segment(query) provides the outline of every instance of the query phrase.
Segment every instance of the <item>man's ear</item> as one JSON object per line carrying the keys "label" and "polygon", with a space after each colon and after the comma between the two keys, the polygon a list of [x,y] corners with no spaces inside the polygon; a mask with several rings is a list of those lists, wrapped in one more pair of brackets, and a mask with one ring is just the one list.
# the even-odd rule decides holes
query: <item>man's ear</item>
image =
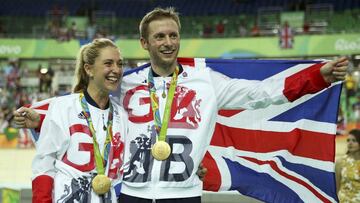
{"label": "man's ear", "polygon": [[140,41],[141,45],[143,49],[148,50],[148,43],[146,39],[142,37],[141,36]]}

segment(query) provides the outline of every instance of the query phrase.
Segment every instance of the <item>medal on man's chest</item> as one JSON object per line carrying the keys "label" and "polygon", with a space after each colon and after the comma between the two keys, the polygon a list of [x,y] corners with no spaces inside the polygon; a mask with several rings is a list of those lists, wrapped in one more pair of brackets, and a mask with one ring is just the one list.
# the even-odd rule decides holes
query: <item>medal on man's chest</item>
{"label": "medal on man's chest", "polygon": [[167,82],[163,81],[163,89],[162,96],[165,100],[167,95],[163,116],[162,121],[160,117],[159,106],[159,100],[156,94],[156,90],[152,70],[149,70],[148,77],[148,86],[151,104],[151,106],[153,113],[154,123],[158,137],[156,143],[152,146],[151,153],[154,158],[159,161],[165,160],[169,157],[171,153],[171,149],[170,145],[166,141],[167,131],[170,118],[170,115],[172,104],[174,97],[177,83],[177,79],[179,72],[179,67],[176,67],[171,80],[168,95],[165,92],[166,87],[166,83]]}
{"label": "medal on man's chest", "polygon": [[153,156],[155,159],[160,161],[165,160],[170,156],[171,150],[170,146],[167,142],[163,141],[157,141],[153,146],[151,150],[151,152]]}

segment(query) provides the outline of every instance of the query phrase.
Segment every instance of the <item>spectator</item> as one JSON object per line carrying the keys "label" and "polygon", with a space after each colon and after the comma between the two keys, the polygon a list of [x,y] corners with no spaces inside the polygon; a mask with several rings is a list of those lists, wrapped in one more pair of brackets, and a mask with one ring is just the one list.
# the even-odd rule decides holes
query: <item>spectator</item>
{"label": "spectator", "polygon": [[10,108],[7,102],[6,103],[2,103],[0,109],[1,110],[0,113],[0,134],[4,134],[7,127],[9,127],[8,115],[9,113]]}
{"label": "spectator", "polygon": [[1,89],[5,87],[6,85],[6,79],[4,75],[3,70],[0,70],[0,92],[1,94]]}
{"label": "spectator", "polygon": [[244,37],[247,36],[248,32],[247,34],[248,31],[246,25],[244,21],[241,21],[241,22],[238,29],[240,37]]}
{"label": "spectator", "polygon": [[306,20],[303,25],[303,34],[308,34],[310,30],[310,26],[308,22]]}
{"label": "spectator", "polygon": [[52,22],[49,22],[48,27],[48,29],[50,33],[50,37],[54,39],[57,39],[59,35],[60,29],[59,23],[54,21],[50,21]]}
{"label": "spectator", "polygon": [[5,27],[2,21],[0,19],[0,38],[5,38],[7,34],[6,31]]}
{"label": "spectator", "polygon": [[69,35],[68,28],[66,26],[62,26],[59,30],[58,41],[62,42],[67,41],[69,41]]}
{"label": "spectator", "polygon": [[348,98],[352,97],[356,95],[356,82],[353,76],[353,74],[347,74],[346,77],[345,81],[345,85],[347,96]]}
{"label": "spectator", "polygon": [[29,69],[27,65],[25,65],[21,67],[20,72],[20,77],[25,78],[23,77],[28,77],[29,75]]}
{"label": "spectator", "polygon": [[257,23],[256,21],[251,29],[251,36],[255,37],[260,36],[260,30],[257,24]]}
{"label": "spectator", "polygon": [[46,79],[46,74],[47,70],[45,68],[44,69],[40,63],[38,66],[38,68],[37,73],[39,81],[39,92],[41,93],[45,91]]}
{"label": "spectator", "polygon": [[88,40],[92,40],[94,39],[97,32],[97,24],[96,26],[95,21],[91,20],[89,24],[86,29],[87,38]]}
{"label": "spectator", "polygon": [[225,25],[223,21],[224,20],[221,20],[217,23],[216,28],[216,34],[219,36],[223,36],[225,31]]}
{"label": "spectator", "polygon": [[339,107],[337,121],[337,128],[336,135],[341,135],[345,134],[345,132],[347,125],[347,121],[343,110],[340,104]]}
{"label": "spectator", "polygon": [[77,26],[75,21],[74,20],[71,24],[70,28],[69,29],[69,38],[72,39],[76,39],[77,35],[76,31],[77,33]]}
{"label": "spectator", "polygon": [[203,37],[206,38],[211,37],[213,32],[213,29],[211,24],[209,23],[207,23],[203,25]]}
{"label": "spectator", "polygon": [[49,67],[47,72],[45,76],[46,78],[45,77],[46,81],[46,91],[50,93],[52,92],[52,81],[54,76],[54,72],[52,68],[50,67]]}
{"label": "spectator", "polygon": [[9,77],[7,76],[10,75],[11,72],[15,65],[16,61],[15,59],[10,59],[9,58],[8,63],[4,68],[3,70],[4,72],[5,77]]}
{"label": "spectator", "polygon": [[347,144],[347,151],[345,155],[337,161],[335,166],[336,182],[338,196],[341,203],[347,202],[352,203],[360,202],[360,142],[360,129],[353,129],[348,133]]}
{"label": "spectator", "polygon": [[359,96],[356,98],[357,97],[353,98],[357,100],[352,104],[352,110],[350,120],[354,122],[360,122],[360,96]]}
{"label": "spectator", "polygon": [[289,22],[285,21],[284,24],[280,30],[279,35],[279,43],[281,48],[284,49],[289,49],[293,48],[294,38],[294,34],[292,29],[288,23]]}
{"label": "spectator", "polygon": [[19,76],[19,72],[18,61],[16,60],[11,60],[9,64],[9,67],[10,69],[6,71],[9,71],[7,75],[7,84],[6,86],[10,92],[16,91],[18,84],[16,81]]}
{"label": "spectator", "polygon": [[20,107],[28,104],[31,103],[31,102],[28,96],[25,92],[20,92],[16,107],[16,108],[20,108]]}

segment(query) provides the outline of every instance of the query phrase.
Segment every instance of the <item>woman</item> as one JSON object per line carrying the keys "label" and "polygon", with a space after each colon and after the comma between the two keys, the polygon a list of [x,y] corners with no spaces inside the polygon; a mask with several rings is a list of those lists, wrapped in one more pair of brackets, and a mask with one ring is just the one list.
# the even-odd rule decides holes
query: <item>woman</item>
{"label": "woman", "polygon": [[[82,48],[77,60],[76,75],[78,79],[71,95],[51,99],[41,102],[42,105],[50,102],[50,106],[43,121],[40,115],[32,109],[23,107],[14,112],[16,125],[20,128],[41,128],[39,139],[36,143],[37,153],[33,165],[34,176],[33,183],[33,202],[65,202],[76,199],[81,202],[87,202],[91,197],[91,202],[102,197],[91,192],[91,182],[97,172],[95,152],[93,145],[93,136],[89,127],[93,124],[95,131],[95,136],[98,140],[100,152],[103,151],[109,117],[109,92],[115,90],[119,84],[122,74],[120,52],[111,41],[104,39],[98,39]],[[105,168],[112,181],[113,186],[120,181],[121,174],[117,173],[122,163],[123,141],[126,131],[127,114],[113,102],[111,102],[114,110],[112,133],[114,145],[109,156],[113,161],[108,163]],[[82,107],[80,99],[82,92],[89,107],[91,122],[87,122],[86,115]],[[197,174],[202,180],[205,176],[207,169],[200,165]],[[105,194],[104,198],[115,201],[114,192],[111,188],[111,194]],[[115,132],[115,121],[119,123],[119,129]],[[54,200],[50,195],[54,190]],[[120,192],[119,187],[115,192]]]}
{"label": "woman", "polygon": [[43,122],[37,146],[37,151],[32,165],[33,173],[32,187],[33,193],[33,202],[72,202],[76,201],[81,202],[116,202],[116,197],[114,185],[121,180],[120,168],[122,164],[121,155],[123,148],[123,141],[127,126],[127,115],[123,109],[110,99],[109,93],[118,88],[122,75],[122,60],[120,51],[114,43],[107,39],[98,39],[82,47],[77,58],[76,71],[77,82],[73,90],[74,94],[55,98],[51,101],[47,115]]}
{"label": "woman", "polygon": [[349,132],[347,140],[347,151],[346,155],[337,161],[335,167],[337,188],[338,196],[341,203],[356,203],[360,202],[360,129],[354,129]]}

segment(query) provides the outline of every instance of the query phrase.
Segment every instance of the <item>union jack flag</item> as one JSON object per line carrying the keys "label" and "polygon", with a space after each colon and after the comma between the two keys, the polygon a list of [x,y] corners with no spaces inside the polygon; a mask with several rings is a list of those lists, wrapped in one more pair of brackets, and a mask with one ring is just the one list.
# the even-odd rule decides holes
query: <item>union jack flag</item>
{"label": "union jack flag", "polygon": [[[203,162],[208,171],[204,184],[204,189],[212,191],[237,190],[244,195],[267,202],[307,202],[338,202],[335,185],[334,165],[335,151],[335,137],[338,106],[341,89],[341,84],[337,83],[318,93],[304,96],[294,102],[281,105],[272,105],[264,109],[252,110],[219,110],[217,122],[213,137]],[[313,67],[319,61],[257,60],[227,60],[225,64],[223,60],[206,59],[207,66],[230,77],[257,80],[263,80],[273,77],[285,77]]]}
{"label": "union jack flag", "polygon": [[[284,202],[288,203],[309,202],[338,202],[335,185],[334,163],[335,155],[335,139],[337,114],[341,89],[341,84],[337,83],[324,90],[315,94],[306,95],[293,102],[280,105],[272,105],[266,108],[255,110],[219,110],[217,122],[213,137],[203,162],[208,171],[205,178],[204,185],[204,190],[215,191],[237,190],[242,194],[262,201],[275,203]],[[205,59],[207,66],[230,77],[254,80],[265,80],[269,78],[279,77],[283,78],[312,68],[321,61],[287,60],[239,60]],[[32,106],[44,117],[50,100],[45,100]],[[189,65],[193,64],[193,59],[179,59],[180,63]],[[38,138],[38,134],[32,129],[34,143]]]}

